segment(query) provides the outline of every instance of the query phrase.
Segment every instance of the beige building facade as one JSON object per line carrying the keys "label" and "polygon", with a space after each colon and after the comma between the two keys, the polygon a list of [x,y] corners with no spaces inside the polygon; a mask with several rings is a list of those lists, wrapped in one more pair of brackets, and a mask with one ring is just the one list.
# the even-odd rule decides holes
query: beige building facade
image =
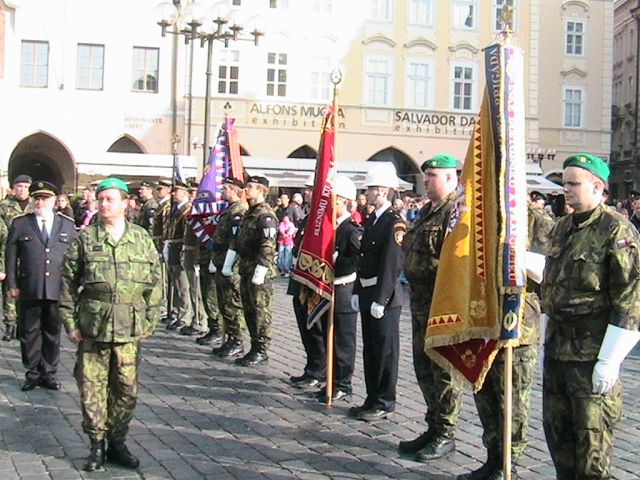
{"label": "beige building facade", "polygon": [[[638,73],[639,63],[638,50],[640,43],[640,2],[636,0],[619,0],[615,2],[614,23],[612,109],[612,132],[611,159],[612,175],[610,183],[613,196],[619,199],[626,198],[632,190],[640,190],[640,151],[637,144],[638,132]],[[638,16],[638,20],[633,17],[632,12]]]}
{"label": "beige building facade", "polygon": [[[402,179],[421,191],[419,165],[435,153],[448,152],[463,160],[481,101],[484,82],[483,48],[497,40],[501,28],[500,11],[507,4],[515,9],[515,41],[525,52],[526,131],[528,158],[546,170],[558,168],[567,154],[585,150],[608,158],[610,150],[613,4],[606,0],[229,0],[229,7],[266,19],[267,33],[259,42],[231,41],[227,49],[219,42],[213,48],[209,138],[212,142],[225,113],[235,118],[246,167],[286,178],[301,175],[288,166],[309,164],[283,161],[288,158],[314,158],[319,140],[322,113],[332,96],[331,71],[340,64],[338,161],[366,172],[367,161],[392,161]],[[179,155],[191,172],[203,162],[206,47],[161,35],[153,16],[158,0],[99,2],[90,8],[81,0],[52,0],[44,4],[35,0],[1,0],[0,5],[0,95],[17,114],[0,120],[6,137],[0,146],[0,167],[8,179],[33,164],[52,166],[66,186],[102,175],[156,176],[170,173],[173,129],[180,135]],[[101,69],[86,62],[102,55]],[[215,1],[198,0],[208,11]],[[47,62],[46,74],[38,62]],[[134,7],[132,15],[119,14]]]}

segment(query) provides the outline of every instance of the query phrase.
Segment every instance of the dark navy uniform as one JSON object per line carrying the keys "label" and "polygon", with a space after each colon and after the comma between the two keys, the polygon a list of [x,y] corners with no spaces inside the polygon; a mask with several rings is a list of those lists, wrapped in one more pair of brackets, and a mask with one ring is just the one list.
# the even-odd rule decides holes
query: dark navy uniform
{"label": "dark navy uniform", "polygon": [[[358,294],[362,322],[363,356],[367,395],[363,408],[368,410],[373,409],[392,412],[395,408],[399,353],[399,320],[402,304],[402,290],[400,279],[404,257],[401,246],[406,230],[406,224],[402,217],[390,207],[378,217],[374,213],[365,221],[358,270],[358,277],[354,289],[354,294]],[[373,301],[385,307],[383,318],[373,318],[370,311]]]}
{"label": "dark navy uniform", "polygon": [[[351,217],[342,222],[336,229],[335,248],[337,255],[334,267],[335,271],[334,292],[334,371],[334,385],[333,392],[340,391],[348,394],[352,394],[352,379],[354,370],[356,351],[357,312],[352,309],[351,300],[356,279],[363,228]],[[327,314],[322,319],[326,342],[326,334]]]}
{"label": "dark navy uniform", "polygon": [[6,249],[6,281],[8,289],[18,288],[20,292],[18,303],[19,311],[19,331],[23,363],[27,371],[26,378],[51,377],[56,373],[59,359],[60,325],[58,303],[62,257],[72,241],[77,235],[73,219],[59,213],[55,214],[48,240],[43,237],[42,230],[34,213],[14,218],[9,233]]}

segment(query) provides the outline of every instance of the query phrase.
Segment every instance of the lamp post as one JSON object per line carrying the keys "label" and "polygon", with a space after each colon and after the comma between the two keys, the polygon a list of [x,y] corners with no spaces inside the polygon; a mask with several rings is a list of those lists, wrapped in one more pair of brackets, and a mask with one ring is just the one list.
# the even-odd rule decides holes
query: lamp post
{"label": "lamp post", "polygon": [[[193,1],[179,10],[172,2],[162,2],[155,9],[156,22],[161,28],[161,33],[163,37],[168,33],[183,36],[186,44],[193,42],[200,41],[200,47],[207,45],[207,59],[203,143],[203,169],[208,159],[211,88],[213,43],[219,40],[227,49],[231,42],[240,41],[251,41],[257,46],[260,38],[265,32],[263,20],[257,16],[251,17],[244,27],[242,13],[237,10],[230,10],[229,6],[223,2],[213,5],[208,12],[206,8],[197,1]],[[244,37],[239,36],[243,31],[247,31],[250,36]],[[167,29],[172,26],[177,26],[172,30]]]}

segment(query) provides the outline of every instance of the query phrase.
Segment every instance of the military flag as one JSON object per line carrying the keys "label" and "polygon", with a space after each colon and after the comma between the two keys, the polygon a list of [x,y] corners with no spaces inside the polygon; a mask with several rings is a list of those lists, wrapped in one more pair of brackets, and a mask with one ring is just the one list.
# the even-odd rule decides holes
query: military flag
{"label": "military flag", "polygon": [[205,167],[195,200],[192,205],[189,221],[194,232],[202,243],[207,244],[213,236],[219,215],[228,207],[227,202],[222,199],[222,179],[231,176],[243,180],[243,167],[237,140],[237,135],[233,118],[225,118],[217,137],[216,143],[211,152],[208,163]]}
{"label": "military flag", "polygon": [[333,294],[334,267],[333,256],[335,248],[334,203],[333,180],[335,173],[335,122],[334,108],[329,106],[323,117],[322,131],[315,173],[315,180],[311,208],[308,216],[304,235],[299,251],[297,262],[292,273],[292,278],[301,284],[301,301],[308,306],[308,317],[307,322],[308,328],[319,320],[325,312],[329,310]]}
{"label": "military flag", "polygon": [[480,388],[500,346],[517,344],[524,306],[523,300],[526,283],[525,257],[527,236],[526,168],[525,163],[523,71],[523,54],[516,47],[497,44],[485,49],[486,85],[481,109],[466,157],[449,234],[443,244],[427,329],[425,351],[434,361],[453,374],[460,373],[477,392]]}

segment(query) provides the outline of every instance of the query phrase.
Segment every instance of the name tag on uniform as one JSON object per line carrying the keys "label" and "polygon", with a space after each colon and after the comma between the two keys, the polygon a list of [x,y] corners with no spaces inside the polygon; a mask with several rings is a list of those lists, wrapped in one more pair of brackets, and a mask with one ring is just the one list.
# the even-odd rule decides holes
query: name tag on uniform
{"label": "name tag on uniform", "polygon": [[66,232],[61,232],[60,235],[61,238],[65,238],[69,236],[68,235]]}

